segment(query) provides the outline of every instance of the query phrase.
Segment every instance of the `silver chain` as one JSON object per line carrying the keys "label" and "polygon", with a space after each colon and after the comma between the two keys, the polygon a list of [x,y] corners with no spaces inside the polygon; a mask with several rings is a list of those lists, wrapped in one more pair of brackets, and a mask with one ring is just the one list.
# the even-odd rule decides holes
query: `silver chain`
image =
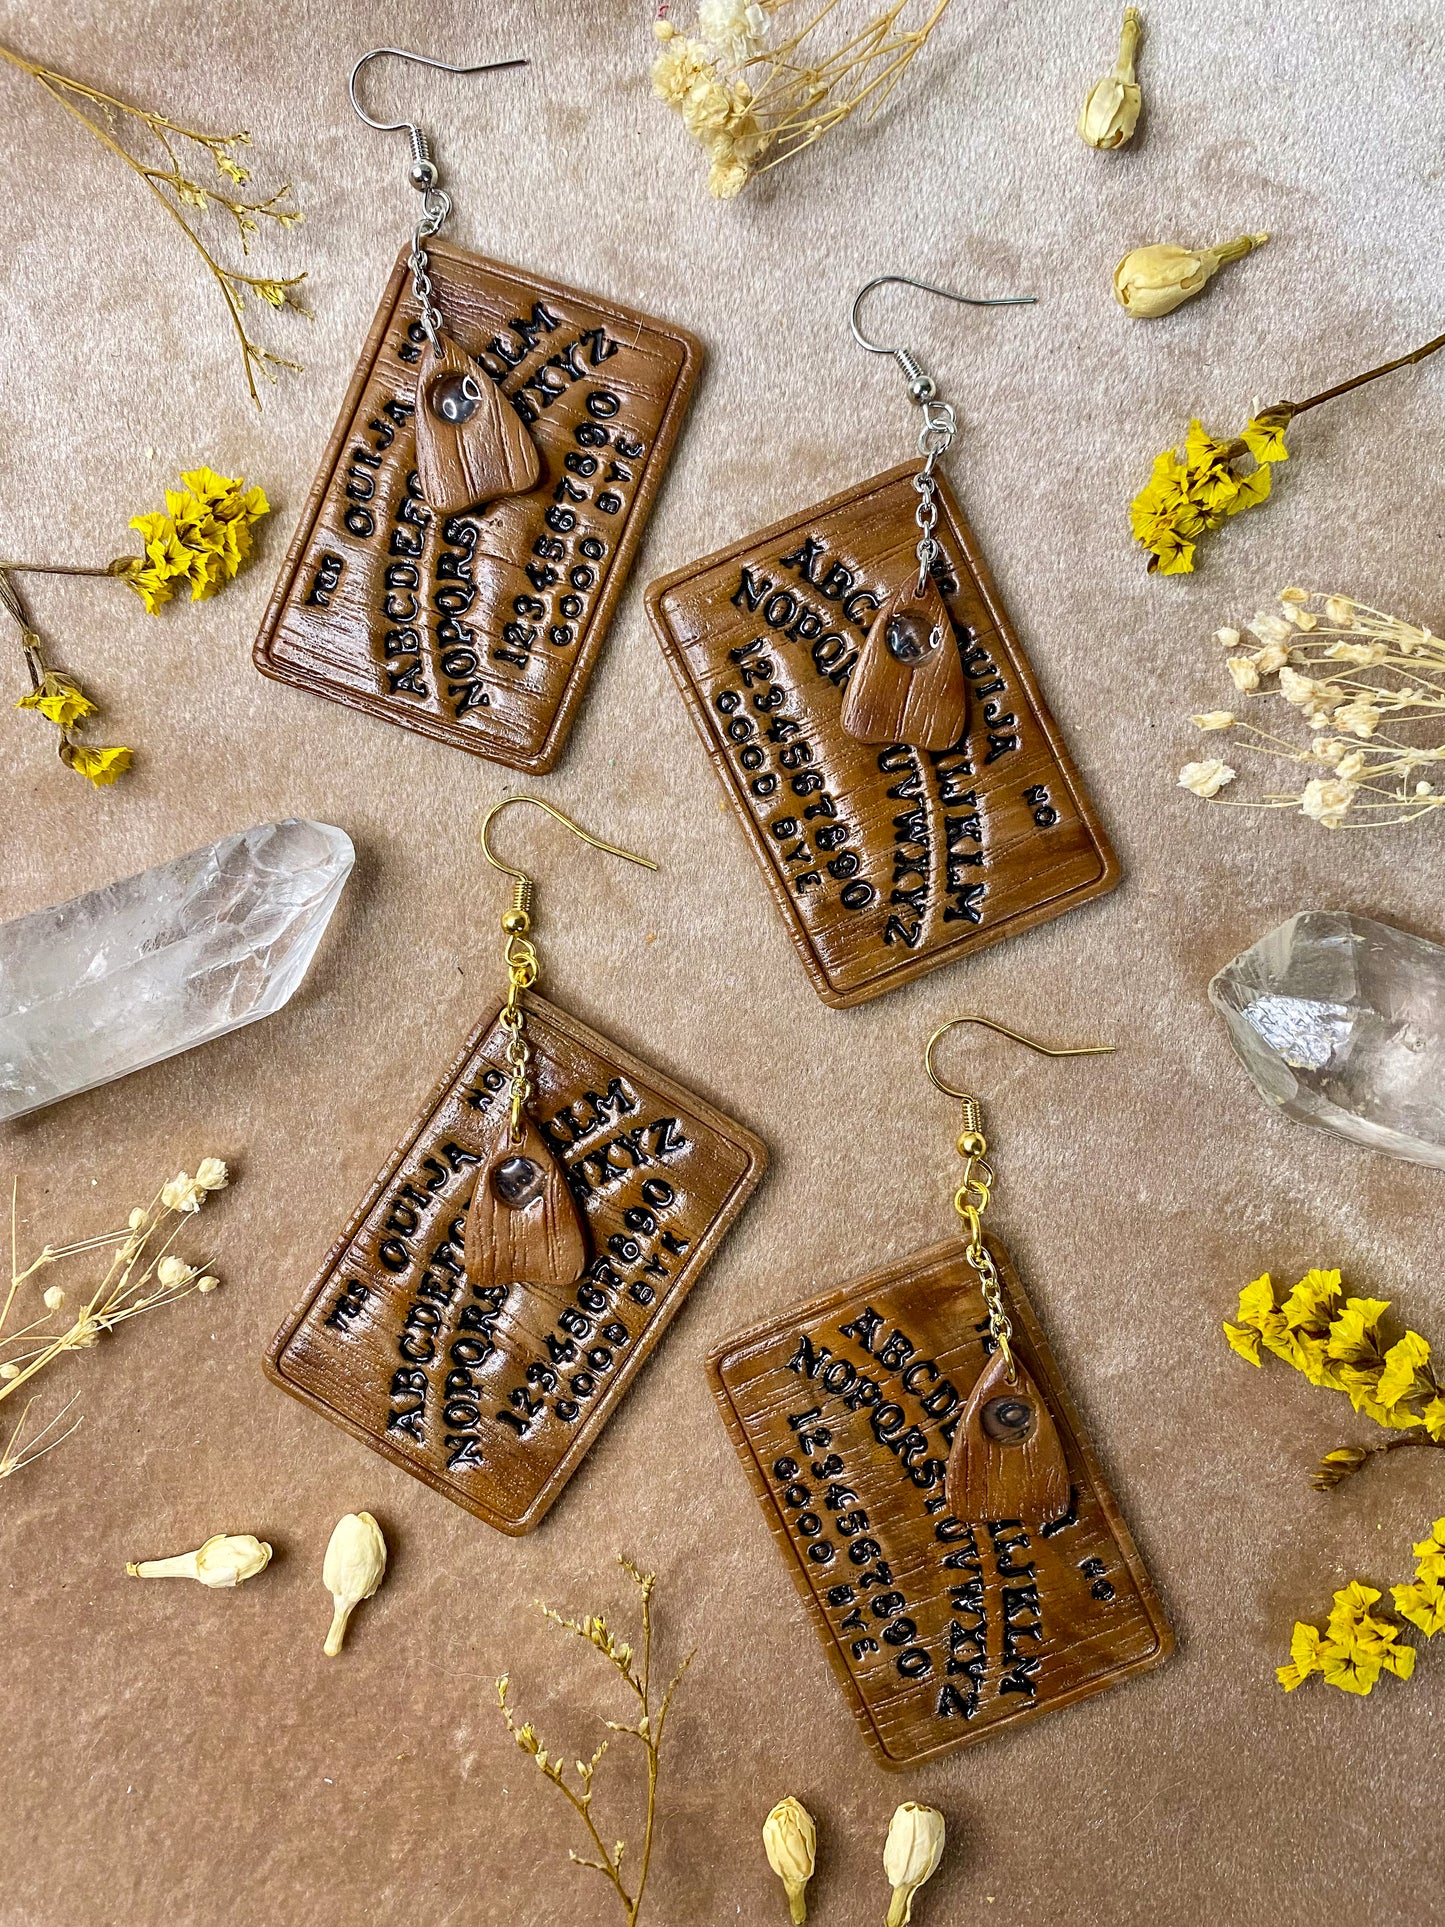
{"label": "silver chain", "polygon": [[439,353],[441,349],[440,334],[442,320],[429,270],[429,261],[424,243],[437,234],[451,211],[452,202],[448,194],[433,183],[424,190],[423,213],[414,231],[412,250],[409,259],[413,277],[413,291],[421,312],[421,322],[433,349]]}
{"label": "silver chain", "polygon": [[916,550],[919,566],[917,592],[921,597],[926,586],[929,573],[940,551],[934,533],[938,517],[937,494],[934,471],[940,458],[949,448],[956,432],[956,422],[953,407],[931,395],[919,399],[925,421],[918,438],[919,451],[925,456],[924,466],[912,480],[919,497],[915,517],[921,535]]}

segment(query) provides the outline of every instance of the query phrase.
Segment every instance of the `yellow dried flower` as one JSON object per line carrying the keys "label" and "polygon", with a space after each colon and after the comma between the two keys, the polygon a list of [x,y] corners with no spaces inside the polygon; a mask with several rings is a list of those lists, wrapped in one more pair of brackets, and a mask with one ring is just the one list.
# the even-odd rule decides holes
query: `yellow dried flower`
{"label": "yellow dried flower", "polygon": [[87,778],[96,788],[109,786],[123,773],[131,767],[133,752],[127,747],[92,747],[67,741],[61,746],[61,759],[68,766]]}
{"label": "yellow dried flower", "polygon": [[149,613],[155,614],[174,595],[179,584],[189,586],[192,601],[210,598],[235,577],[251,550],[253,524],[270,511],[267,499],[260,487],[246,487],[244,477],[229,478],[206,467],[181,474],[182,491],[166,491],[167,509],[135,516],[129,525],[141,535],[145,553],[127,566],[121,576],[140,596]]}
{"label": "yellow dried flower", "polygon": [[1142,105],[1142,95],[1136,79],[1134,60],[1142,28],[1141,17],[1137,6],[1129,5],[1125,9],[1117,61],[1111,72],[1096,82],[1084,102],[1077,124],[1078,135],[1090,146],[1102,150],[1112,150],[1128,142],[1133,136]]}
{"label": "yellow dried flower", "polygon": [[19,699],[15,707],[36,710],[61,730],[66,732],[78,721],[97,712],[96,706],[73,679],[64,673],[51,670],[44,674],[41,688]]}
{"label": "yellow dried flower", "polygon": [[1119,262],[1114,274],[1114,293],[1119,304],[1134,318],[1157,318],[1169,313],[1203,289],[1221,266],[1240,259],[1269,240],[1268,233],[1246,234],[1219,246],[1191,249],[1167,243],[1136,248]]}
{"label": "yellow dried flower", "polygon": [[[1182,457],[1177,449],[1165,449],[1155,460],[1151,480],[1131,503],[1130,518],[1134,538],[1150,552],[1149,571],[1167,574],[1192,572],[1198,537],[1221,526],[1224,520],[1266,500],[1271,490],[1271,463],[1287,459],[1282,435],[1250,438],[1265,416],[1250,422],[1242,436],[1228,443],[1209,436],[1198,419],[1191,420]],[[1251,454],[1257,465],[1249,472],[1237,473],[1237,464]],[[1259,448],[1274,450],[1278,451],[1260,455]]]}

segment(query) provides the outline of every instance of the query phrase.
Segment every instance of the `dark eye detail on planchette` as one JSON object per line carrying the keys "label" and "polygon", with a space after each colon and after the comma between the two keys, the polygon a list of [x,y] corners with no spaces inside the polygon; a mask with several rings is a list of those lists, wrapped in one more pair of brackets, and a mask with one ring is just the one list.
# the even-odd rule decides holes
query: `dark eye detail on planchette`
{"label": "dark eye detail on planchette", "polygon": [[546,1175],[541,1166],[528,1157],[517,1155],[506,1159],[492,1169],[490,1181],[493,1191],[501,1202],[514,1209],[520,1209],[539,1198],[545,1186]]}
{"label": "dark eye detail on planchette", "polygon": [[1003,1444],[1023,1444],[1032,1436],[1038,1424],[1033,1406],[1028,1401],[1013,1395],[1004,1395],[984,1403],[979,1416],[981,1428],[989,1438]]}
{"label": "dark eye detail on planchette", "polygon": [[475,414],[482,398],[481,392],[475,381],[469,376],[450,373],[432,384],[428,396],[429,407],[440,419],[453,424],[465,422]]}
{"label": "dark eye detail on planchette", "polygon": [[913,664],[921,661],[941,644],[943,630],[913,614],[899,613],[891,617],[886,625],[885,640],[890,655],[900,663]]}

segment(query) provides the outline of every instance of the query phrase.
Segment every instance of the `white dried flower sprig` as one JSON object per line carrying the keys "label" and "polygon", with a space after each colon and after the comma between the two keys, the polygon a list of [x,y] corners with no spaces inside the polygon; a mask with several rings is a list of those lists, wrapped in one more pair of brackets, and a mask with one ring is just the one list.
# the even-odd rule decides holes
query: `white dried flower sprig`
{"label": "white dried flower sprig", "polygon": [[[1315,770],[1295,787],[1253,799],[1220,796],[1239,772],[1221,757],[1188,763],[1179,772],[1178,783],[1199,796],[1245,807],[1294,810],[1327,828],[1382,827],[1414,822],[1445,802],[1445,639],[1346,596],[1288,588],[1281,593],[1278,611],[1260,611],[1243,627],[1258,646],[1249,648],[1239,630],[1228,626],[1216,632],[1237,697],[1284,704],[1279,731],[1255,724],[1234,709],[1199,712],[1190,719],[1205,733],[1229,733],[1240,748]],[[1299,736],[1281,733],[1292,722]]]}
{"label": "white dried flower sprig", "polygon": [[499,1711],[516,1745],[563,1795],[583,1823],[596,1857],[586,1858],[569,1849],[572,1863],[601,1873],[613,1888],[628,1927],[636,1927],[641,1918],[656,1831],[660,1755],[666,1721],[675,1692],[693,1656],[687,1654],[658,1699],[651,1685],[653,1630],[651,1604],[656,1575],[642,1571],[623,1555],[618,1560],[641,1593],[642,1643],[639,1655],[628,1642],[617,1640],[600,1614],[572,1620],[543,1605],[538,1605],[545,1618],[594,1647],[609,1662],[635,1699],[637,1716],[633,1721],[603,1720],[608,1731],[637,1740],[644,1753],[647,1775],[646,1813],[635,1872],[623,1872],[626,1843],[619,1839],[609,1849],[592,1814],[593,1779],[611,1743],[603,1739],[589,1759],[575,1761],[576,1787],[567,1779],[568,1761],[545,1746],[531,1722],[517,1723],[508,1702],[509,1675],[496,1680]]}
{"label": "white dried flower sprig", "polygon": [[[148,1206],[132,1209],[124,1228],[64,1244],[48,1245],[22,1270],[18,1257],[18,1179],[12,1186],[12,1271],[9,1289],[0,1308],[0,1401],[7,1399],[60,1357],[97,1346],[101,1337],[134,1316],[196,1293],[205,1295],[217,1288],[218,1279],[170,1250],[186,1219],[198,1212],[208,1196],[228,1184],[227,1166],[219,1158],[203,1158],[193,1177],[183,1171],[161,1188]],[[35,1288],[40,1307],[33,1316],[21,1289],[52,1264],[109,1250],[112,1254],[104,1273],[69,1312],[70,1293],[58,1284]],[[36,1448],[62,1414],[57,1414],[26,1448],[19,1445],[29,1403],[0,1455],[0,1479],[44,1454]],[[12,1331],[6,1329],[16,1308],[24,1322]],[[61,1442],[57,1437],[43,1451]]]}
{"label": "white dried flower sprig", "polygon": [[920,23],[906,28],[898,24],[916,0],[895,0],[860,28],[826,49],[815,37],[840,0],[811,0],[802,9],[807,24],[777,42],[771,39],[776,18],[799,0],[699,0],[693,33],[684,33],[661,7],[653,30],[661,46],[651,70],[655,94],[678,113],[708,159],[707,190],[717,199],[733,199],[754,175],[795,156],[862,107],[867,119],[876,114],[945,11],[950,0],[919,0]]}

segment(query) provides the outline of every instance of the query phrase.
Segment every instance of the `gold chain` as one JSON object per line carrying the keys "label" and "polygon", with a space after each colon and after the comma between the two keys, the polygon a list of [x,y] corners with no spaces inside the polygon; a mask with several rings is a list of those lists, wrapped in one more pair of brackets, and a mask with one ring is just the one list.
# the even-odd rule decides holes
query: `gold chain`
{"label": "gold chain", "polygon": [[978,1276],[988,1315],[991,1336],[1003,1358],[1009,1383],[1015,1382],[1016,1373],[1011,1346],[1013,1329],[1003,1297],[1002,1284],[993,1258],[982,1237],[981,1218],[989,1203],[996,1174],[986,1157],[987,1141],[981,1129],[981,1108],[975,1096],[963,1097],[962,1129],[956,1144],[965,1162],[964,1175],[953,1197],[954,1207],[966,1229],[965,1257]]}
{"label": "gold chain", "polygon": [[511,1073],[509,1139],[514,1146],[522,1141],[522,1118],[533,1091],[531,1076],[532,1049],[526,1031],[526,1012],[520,1000],[522,993],[535,983],[539,969],[537,953],[527,934],[530,928],[531,880],[522,877],[515,881],[511,908],[501,921],[507,939],[505,957],[508,974],[508,996],[498,1019],[507,1031],[506,1060]]}

